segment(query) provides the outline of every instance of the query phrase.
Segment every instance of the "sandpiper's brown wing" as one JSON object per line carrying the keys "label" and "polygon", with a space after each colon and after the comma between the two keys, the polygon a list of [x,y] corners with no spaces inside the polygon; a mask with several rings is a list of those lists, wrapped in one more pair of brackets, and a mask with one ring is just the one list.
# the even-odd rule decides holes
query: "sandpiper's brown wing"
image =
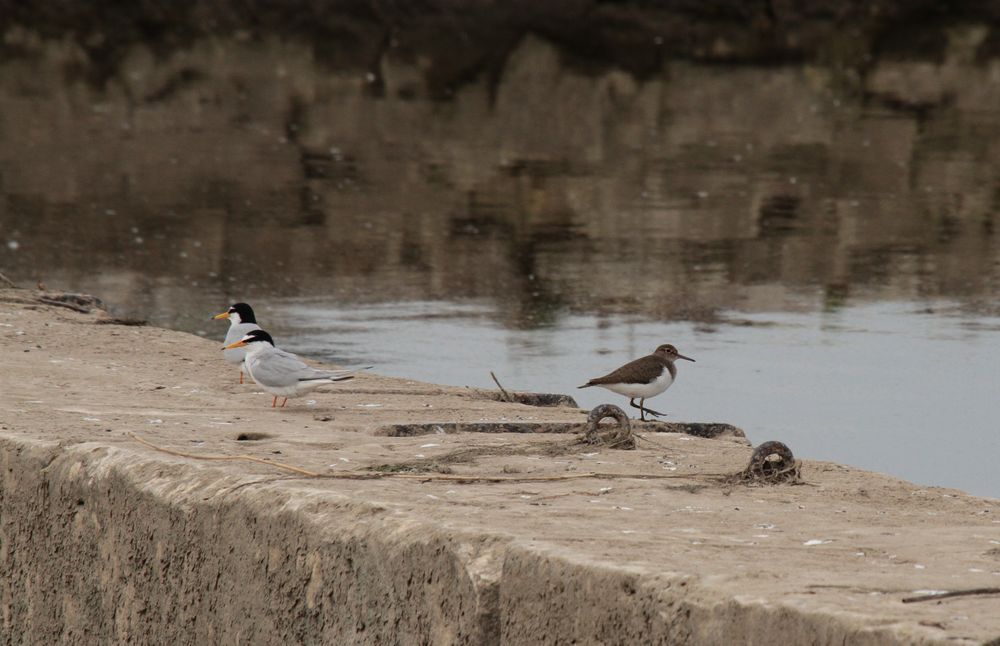
{"label": "sandpiper's brown wing", "polygon": [[626,364],[604,376],[592,379],[578,388],[605,384],[628,383],[648,383],[660,376],[664,368],[663,364],[655,355],[647,355]]}

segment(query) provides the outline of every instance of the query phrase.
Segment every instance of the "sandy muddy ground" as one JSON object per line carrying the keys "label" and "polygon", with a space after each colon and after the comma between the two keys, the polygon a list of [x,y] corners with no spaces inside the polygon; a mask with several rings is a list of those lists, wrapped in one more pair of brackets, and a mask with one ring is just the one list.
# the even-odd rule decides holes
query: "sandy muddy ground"
{"label": "sandy muddy ground", "polygon": [[[735,634],[754,642],[768,639],[768,626],[784,626],[792,617],[817,644],[851,638],[853,643],[973,643],[1000,637],[1000,596],[972,596],[905,604],[901,599],[932,591],[1000,587],[1000,503],[951,490],[919,487],[885,476],[830,463],[804,462],[802,486],[747,487],[722,485],[717,476],[741,470],[752,451],[740,437],[709,439],[646,430],[635,452],[588,447],[569,434],[466,433],[395,437],[383,435],[395,424],[446,422],[575,422],[582,431],[586,412],[567,407],[542,408],[491,401],[481,392],[378,376],[378,367],[353,381],[272,410],[271,397],[252,385],[237,385],[237,373],[221,360],[220,343],[163,329],[97,324],[105,313],[86,314],[38,302],[33,292],[0,290],[0,344],[4,358],[0,381],[0,438],[7,443],[50,441],[62,446],[113,447],[115,455],[136,455],[255,490],[368,510],[405,526],[459,536],[478,536],[541,560],[520,574],[509,564],[496,566],[519,586],[500,585],[497,626],[485,630],[508,642],[569,640],[610,643],[632,640],[628,621],[615,633],[607,622],[631,603],[648,609],[644,631],[669,617],[677,593],[706,613],[681,641],[708,644]],[[603,574],[626,573],[637,590],[571,589],[545,568],[555,561]],[[387,473],[380,479],[322,479],[248,461],[199,461],[152,450],[130,435],[168,449],[198,455],[251,455],[322,474]],[[487,483],[428,479],[445,475],[492,475],[513,480]],[[601,471],[608,477],[531,481],[527,478],[577,475]],[[532,621],[523,621],[529,608],[539,608]],[[540,620],[553,607],[561,613]]]}

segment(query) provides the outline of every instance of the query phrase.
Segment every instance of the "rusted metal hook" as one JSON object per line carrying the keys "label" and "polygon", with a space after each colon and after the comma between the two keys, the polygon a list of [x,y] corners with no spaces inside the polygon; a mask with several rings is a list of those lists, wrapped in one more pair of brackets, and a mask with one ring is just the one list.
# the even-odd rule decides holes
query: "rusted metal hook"
{"label": "rusted metal hook", "polygon": [[[585,439],[588,444],[601,444],[614,448],[630,450],[635,448],[635,439],[632,433],[629,418],[623,410],[617,406],[610,404],[601,404],[592,409],[588,416]],[[599,426],[601,421],[609,417],[616,420],[617,425],[606,433],[599,433]]]}

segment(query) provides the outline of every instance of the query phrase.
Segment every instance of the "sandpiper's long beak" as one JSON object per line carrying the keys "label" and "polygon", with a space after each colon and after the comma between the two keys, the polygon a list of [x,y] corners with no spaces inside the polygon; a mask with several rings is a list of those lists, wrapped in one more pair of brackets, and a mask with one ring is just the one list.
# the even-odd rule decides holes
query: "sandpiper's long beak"
{"label": "sandpiper's long beak", "polygon": [[214,319],[225,319],[229,317],[229,313],[227,312],[223,312],[212,317],[214,321]]}
{"label": "sandpiper's long beak", "polygon": [[693,362],[695,362],[695,360],[689,357],[682,355],[679,354],[677,355],[679,359],[684,359]]}
{"label": "sandpiper's long beak", "polygon": [[244,346],[247,344],[242,340],[240,340],[228,345],[224,346],[223,350],[232,349]]}

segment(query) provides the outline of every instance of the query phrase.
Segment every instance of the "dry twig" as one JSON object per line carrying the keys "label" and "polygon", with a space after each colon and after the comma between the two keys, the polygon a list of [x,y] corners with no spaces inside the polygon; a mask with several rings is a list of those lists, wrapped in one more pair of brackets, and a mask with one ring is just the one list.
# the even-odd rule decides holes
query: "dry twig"
{"label": "dry twig", "polygon": [[158,446],[132,433],[128,435],[141,444],[158,451],[176,456],[196,459],[207,460],[233,461],[234,460],[251,461],[281,468],[303,475],[313,477],[320,477],[322,474],[306,470],[301,468],[267,459],[248,455],[226,456],[211,456],[201,455],[183,452]]}
{"label": "dry twig", "polygon": [[513,402],[513,400],[507,391],[503,387],[498,380],[493,371],[490,371],[490,375],[493,380],[496,384],[500,390],[503,396],[503,401],[508,402]]}

